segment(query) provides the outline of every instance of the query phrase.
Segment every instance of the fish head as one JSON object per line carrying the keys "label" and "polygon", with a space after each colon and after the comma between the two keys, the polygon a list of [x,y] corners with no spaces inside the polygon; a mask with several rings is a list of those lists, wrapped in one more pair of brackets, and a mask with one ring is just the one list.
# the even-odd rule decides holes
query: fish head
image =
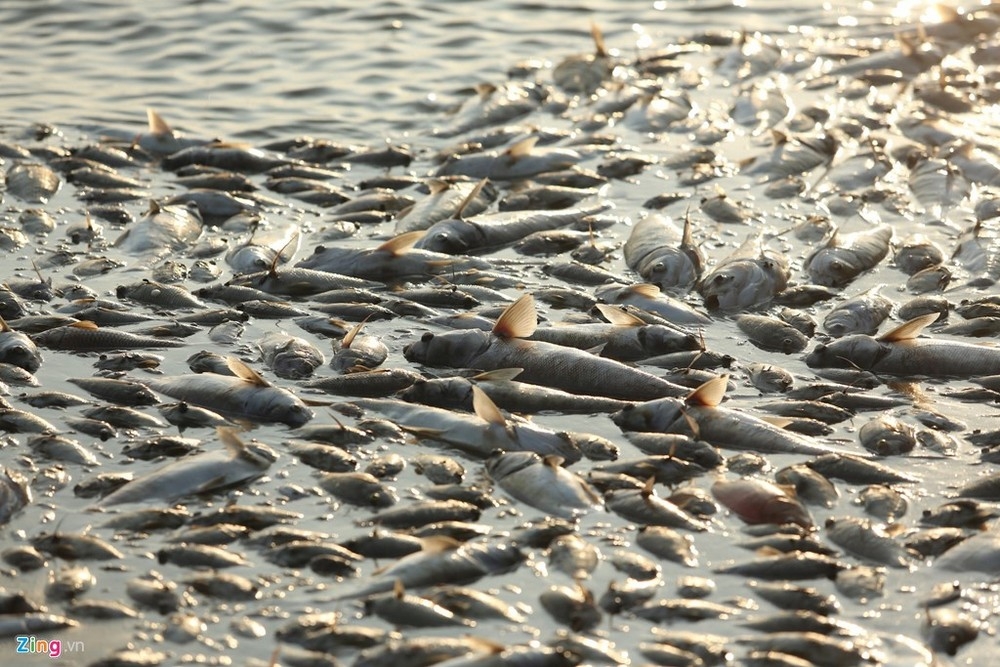
{"label": "fish head", "polygon": [[0,335],[0,361],[17,366],[31,373],[37,372],[41,363],[41,354],[31,339],[21,332],[5,332]]}
{"label": "fish head", "polygon": [[700,264],[695,263],[687,253],[680,249],[663,249],[663,253],[658,256],[656,261],[645,268],[644,278],[649,282],[657,285],[664,290],[669,290],[689,286],[696,282],[700,272]]}
{"label": "fish head", "polygon": [[403,350],[404,356],[408,361],[434,366],[463,367],[488,347],[490,342],[490,334],[479,330],[461,330],[437,334],[427,332],[417,341],[406,345]]}
{"label": "fish head", "polygon": [[420,240],[417,245],[420,249],[448,254],[463,254],[476,244],[477,228],[473,225],[463,220],[457,219],[449,219],[434,224]]}
{"label": "fish head", "polygon": [[703,280],[699,288],[708,309],[739,310],[756,307],[768,302],[787,285],[788,269],[783,260],[769,256],[757,258],[737,258],[725,262]]}
{"label": "fish head", "polygon": [[625,431],[670,432],[670,428],[680,420],[684,420],[684,401],[672,398],[663,398],[632,405],[628,405],[612,415],[612,419],[617,426]]}
{"label": "fish head", "polygon": [[839,287],[849,283],[860,274],[863,269],[858,263],[851,250],[839,247],[824,247],[812,255],[806,262],[806,268],[811,280],[817,284],[829,287]]}
{"label": "fish head", "polygon": [[828,368],[855,368],[863,370],[872,370],[891,350],[891,345],[880,341],[873,337],[861,334],[856,334],[839,339],[826,344],[818,344],[806,357],[806,362],[809,367]]}
{"label": "fish head", "polygon": [[349,273],[345,271],[339,271],[340,268],[346,268],[351,259],[357,255],[356,251],[346,248],[330,247],[320,244],[314,250],[313,255],[296,263],[295,266],[299,268],[307,268],[342,273]]}

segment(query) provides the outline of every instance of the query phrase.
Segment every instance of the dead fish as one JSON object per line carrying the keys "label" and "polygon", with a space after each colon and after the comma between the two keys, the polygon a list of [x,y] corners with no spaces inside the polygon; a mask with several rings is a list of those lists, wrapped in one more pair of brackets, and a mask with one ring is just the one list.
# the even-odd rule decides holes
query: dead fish
{"label": "dead fish", "polygon": [[359,335],[365,322],[363,321],[351,328],[342,340],[333,342],[333,355],[331,359],[331,367],[340,372],[349,373],[356,371],[366,371],[375,369],[383,363],[388,356],[388,348],[377,336],[367,335]]}
{"label": "dead fish", "polygon": [[577,475],[560,466],[564,462],[560,457],[552,455],[541,457],[533,452],[509,452],[492,455],[485,463],[486,471],[492,480],[514,498],[550,515],[570,519],[600,507],[600,498],[590,485]]}
{"label": "dead fish", "polygon": [[691,516],[667,499],[662,498],[655,493],[653,486],[655,479],[651,477],[642,489],[619,489],[610,491],[604,498],[606,509],[629,521],[634,521],[643,525],[654,525],[680,528],[697,532],[706,532],[710,525]]}
{"label": "dead fish", "polygon": [[81,321],[71,325],[56,327],[31,336],[32,341],[38,345],[52,349],[79,352],[111,352],[129,349],[149,349],[181,347],[187,344],[183,341],[169,338],[139,335],[111,328],[100,328],[90,321]]}
{"label": "dead fish", "polygon": [[32,502],[32,494],[27,481],[16,471],[3,467],[0,476],[0,526],[5,525],[19,511]]}
{"label": "dead fish", "polygon": [[367,473],[350,471],[351,472],[328,472],[321,477],[319,483],[325,490],[344,502],[361,507],[382,508],[390,507],[398,501],[398,497],[393,489],[383,484],[379,479]]}
{"label": "dead fish", "polygon": [[791,374],[784,369],[770,364],[754,363],[747,366],[747,372],[751,382],[755,388],[765,393],[782,392],[786,391],[793,385],[794,380]]}
{"label": "dead fish", "polygon": [[851,282],[862,273],[875,267],[888,253],[889,245],[893,232],[890,226],[884,225],[870,230],[856,233],[840,238],[836,231],[826,240],[825,244],[811,253],[805,262],[805,268],[814,283],[825,286],[843,286]]}
{"label": "dead fish", "polygon": [[598,288],[594,293],[603,302],[624,307],[631,307],[660,316],[671,324],[680,325],[705,325],[711,322],[711,318],[680,300],[662,292],[656,285],[643,283],[633,285],[623,286],[611,284]]}
{"label": "dead fish", "polygon": [[198,428],[226,426],[232,424],[228,419],[208,409],[189,405],[182,401],[178,402],[161,404],[157,406],[158,410],[168,422],[178,427],[181,433],[187,428]]}
{"label": "dead fish", "polygon": [[144,384],[155,391],[187,403],[211,409],[227,417],[266,422],[280,422],[294,428],[302,426],[313,417],[312,411],[298,398],[288,390],[271,385],[257,373],[236,358],[229,358],[229,367],[237,376],[230,376],[207,373],[146,380]]}
{"label": "dead fish", "polygon": [[430,179],[427,183],[429,194],[395,215],[395,235],[427,229],[439,221],[467,216],[473,216],[483,212],[499,196],[496,187],[488,181],[458,181],[438,179]]}
{"label": "dead fish", "polygon": [[514,211],[442,220],[429,227],[414,247],[451,255],[477,253],[511,244],[535,232],[553,230],[573,224],[609,209],[609,204],[603,203],[580,208],[555,211]]}
{"label": "dead fish", "polygon": [[513,571],[524,561],[525,556],[518,548],[508,545],[462,544],[451,538],[439,536],[424,539],[425,546],[423,550],[400,559],[395,563],[378,572],[358,591],[341,595],[339,599],[363,597],[392,590],[398,580],[406,589],[416,589],[438,585],[451,584],[462,585],[472,583],[483,577]]}
{"label": "dead fish", "polygon": [[62,181],[58,174],[44,164],[25,162],[17,162],[7,170],[5,177],[6,191],[17,198],[29,203],[46,203],[61,187]]}
{"label": "dead fish", "polygon": [[13,365],[29,373],[33,373],[39,369],[42,361],[42,355],[31,338],[25,334],[11,329],[7,322],[0,318],[0,363]]}
{"label": "dead fish", "polygon": [[112,244],[130,254],[162,256],[170,252],[185,251],[197,242],[203,232],[203,220],[196,205],[161,205],[150,199],[150,206],[145,216],[129,227]]}
{"label": "dead fish", "polygon": [[823,329],[832,336],[839,337],[856,334],[874,335],[883,321],[889,316],[893,305],[891,301],[881,295],[876,287],[841,303],[827,314],[823,321]]}
{"label": "dead fish", "polygon": [[411,278],[424,278],[428,276],[472,269],[488,269],[492,266],[486,261],[467,257],[455,256],[418,249],[413,247],[423,235],[423,230],[400,235],[372,249],[338,248],[320,245],[316,247],[312,256],[296,263],[296,267],[320,270],[369,280],[386,281],[395,281]]}
{"label": "dead fish", "polygon": [[875,373],[905,376],[949,377],[968,378],[1000,373],[1000,349],[959,342],[917,338],[923,329],[938,318],[937,312],[912,319],[877,338],[860,334],[846,337],[827,344],[819,344],[806,356],[806,363],[811,367],[857,368]]}
{"label": "dead fish", "polygon": [[920,481],[917,477],[901,472],[883,464],[846,453],[831,453],[815,457],[804,464],[817,471],[825,477],[843,480],[850,484],[862,485],[867,484],[883,484],[916,483]]}
{"label": "dead fish", "polygon": [[471,411],[473,407],[473,385],[479,387],[499,408],[518,413],[534,413],[549,410],[566,413],[585,413],[610,412],[623,408],[627,402],[609,398],[576,394],[537,385],[514,381],[521,369],[499,369],[467,378],[457,376],[453,377],[426,379],[419,377],[398,394],[404,400],[438,407]]}
{"label": "dead fish", "polygon": [[469,415],[436,408],[420,406],[386,399],[359,399],[354,402],[357,406],[384,414],[398,423],[403,429],[420,437],[442,441],[474,457],[485,459],[497,451],[532,451],[542,456],[557,455],[572,463],[582,458],[579,450],[566,434],[555,432],[527,422],[508,420],[478,387],[473,387],[475,415]]}
{"label": "dead fish", "polygon": [[766,481],[745,478],[731,481],[717,480],[711,487],[713,496],[748,524],[768,523],[777,524],[793,523],[810,529],[814,523],[808,511],[799,500],[781,488]]}
{"label": "dead fish", "polygon": [[664,559],[690,567],[697,567],[699,553],[691,535],[680,533],[668,526],[652,525],[644,525],[638,529],[635,544],[660,559]]}
{"label": "dead fish", "polygon": [[779,293],[785,289],[790,275],[787,263],[782,256],[764,251],[761,245],[759,236],[750,236],[739,249],[721,262],[701,280],[697,289],[704,299],[705,306],[711,310],[736,311],[757,308],[768,303]]}
{"label": "dead fish", "polygon": [[744,314],[737,316],[736,321],[738,328],[746,335],[748,340],[761,349],[789,354],[803,351],[808,344],[808,338],[797,329],[779,319],[764,315]]}
{"label": "dead fish", "polygon": [[98,501],[98,507],[107,507],[119,504],[159,499],[165,499],[171,502],[187,495],[206,493],[247,482],[261,476],[277,458],[277,453],[267,446],[256,442],[244,443],[231,429],[218,428],[219,439],[226,449],[186,457],[166,465],[146,476],[138,478]]}
{"label": "dead fish", "polygon": [[826,519],[825,526],[827,539],[850,553],[863,559],[897,568],[907,568],[913,564],[912,559],[903,546],[887,534],[881,524],[874,523],[867,519],[855,517],[834,518]]}
{"label": "dead fish", "polygon": [[399,583],[391,593],[373,595],[364,600],[365,613],[375,615],[398,628],[449,627],[461,626],[475,627],[475,622],[464,618],[426,598],[406,593],[404,587]]}
{"label": "dead fish", "polygon": [[638,273],[644,281],[656,285],[665,292],[686,293],[700,279],[704,260],[702,254],[692,240],[690,216],[686,216],[683,233],[676,229],[670,219],[661,215],[650,215],[634,225],[624,246],[624,255],[627,266]]}
{"label": "dead fish", "polygon": [[750,449],[757,452],[779,452],[809,454],[831,454],[831,449],[810,439],[782,430],[763,420],[735,410],[719,407],[728,382],[728,376],[724,375],[711,380],[689,394],[686,400],[666,398],[628,406],[611,416],[613,420],[622,430],[690,434],[721,448]]}
{"label": "dead fish", "polygon": [[297,380],[309,378],[315,370],[325,362],[325,358],[321,351],[308,341],[302,338],[289,335],[283,332],[269,332],[256,341],[256,346],[260,349],[263,361],[278,377]]}
{"label": "dead fish", "polygon": [[888,456],[910,453],[916,445],[916,430],[910,425],[890,415],[883,415],[865,423],[858,431],[861,444],[867,449],[880,456]]}
{"label": "dead fish", "polygon": [[685,394],[686,390],[656,377],[613,360],[594,356],[582,351],[542,342],[523,340],[537,329],[537,315],[531,295],[524,295],[505,310],[489,333],[476,330],[456,331],[439,334],[425,333],[420,340],[404,347],[404,356],[412,362],[432,365],[471,368],[489,371],[510,368],[522,368],[519,380],[576,393],[599,391],[598,395],[625,400]]}
{"label": "dead fish", "polygon": [[551,586],[540,594],[539,601],[542,607],[557,622],[567,626],[575,632],[583,632],[590,631],[599,624],[602,619],[602,615],[592,593],[581,584],[577,583],[574,587],[562,586]]}
{"label": "dead fish", "polygon": [[463,155],[452,155],[435,173],[435,177],[454,176],[465,176],[478,179],[487,178],[493,181],[504,181],[530,178],[547,173],[560,171],[572,167],[583,160],[584,156],[576,150],[555,146],[537,147],[539,136],[531,136],[517,142],[503,150]]}
{"label": "dead fish", "polygon": [[301,233],[298,225],[289,225],[278,228],[258,226],[253,227],[251,234],[246,241],[230,248],[225,255],[225,261],[236,275],[247,274],[272,269],[281,264],[290,262],[298,251],[301,241]]}

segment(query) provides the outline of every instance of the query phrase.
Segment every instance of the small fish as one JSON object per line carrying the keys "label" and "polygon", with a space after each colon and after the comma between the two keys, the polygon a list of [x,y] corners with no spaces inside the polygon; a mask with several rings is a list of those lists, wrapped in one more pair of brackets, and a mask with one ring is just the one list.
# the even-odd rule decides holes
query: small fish
{"label": "small fish", "polygon": [[623,249],[626,264],[647,282],[656,285],[665,292],[685,293],[696,284],[701,276],[704,258],[692,239],[690,216],[686,216],[683,232],[676,230],[670,219],[660,215],[650,215],[634,225]]}
{"label": "small fish", "polygon": [[128,227],[112,244],[130,254],[141,255],[163,256],[169,253],[187,250],[197,242],[203,232],[203,221],[196,205],[161,205],[150,199],[149,209],[144,217]]}
{"label": "small fish", "polygon": [[862,273],[875,267],[888,254],[889,244],[893,234],[892,226],[884,225],[868,231],[860,232],[840,238],[836,231],[827,239],[824,245],[816,249],[805,261],[805,268],[814,283],[825,286],[841,287],[850,283]]}
{"label": "small fish", "polygon": [[737,251],[725,259],[701,280],[697,288],[709,310],[736,311],[758,308],[772,301],[787,285],[790,275],[787,262],[781,255],[764,251],[758,237],[750,236]]}
{"label": "small fish", "polygon": [[321,351],[308,341],[302,338],[289,335],[283,332],[269,332],[256,341],[256,346],[260,349],[263,361],[278,377],[297,380],[309,378],[317,368],[325,362],[325,358]]}

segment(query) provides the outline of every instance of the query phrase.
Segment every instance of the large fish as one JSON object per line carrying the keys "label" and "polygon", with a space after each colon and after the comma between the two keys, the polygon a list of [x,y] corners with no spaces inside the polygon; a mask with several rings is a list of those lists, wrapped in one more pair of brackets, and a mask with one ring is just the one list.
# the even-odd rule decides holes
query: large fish
{"label": "large fish", "polygon": [[228,358],[228,364],[235,376],[207,373],[158,378],[147,380],[143,383],[153,390],[179,400],[215,411],[224,416],[240,420],[270,423],[274,422],[283,423],[293,428],[302,426],[313,418],[313,412],[297,397],[286,389],[273,386],[252,369],[236,358]]}
{"label": "large fish", "polygon": [[885,225],[868,230],[848,235],[842,238],[835,232],[826,240],[825,244],[813,252],[805,261],[805,269],[814,283],[825,286],[841,287],[851,282],[860,274],[875,267],[888,253],[889,245],[893,232],[892,227]]}
{"label": "large fish", "polygon": [[523,340],[533,334],[537,327],[537,315],[532,296],[526,294],[505,309],[490,332],[475,330],[452,331],[441,334],[426,333],[420,340],[404,347],[404,356],[412,362],[428,365],[475,369],[486,371],[508,368],[521,368],[520,381],[551,387],[574,393],[602,396],[624,400],[647,400],[660,397],[686,395],[687,389],[620,362],[590,354],[581,350],[543,342]]}
{"label": "large fish", "polygon": [[816,455],[832,453],[836,451],[809,438],[781,429],[767,421],[732,409],[719,407],[728,382],[728,375],[722,375],[705,383],[689,394],[686,400],[664,398],[626,407],[611,417],[622,430],[688,434],[721,448],[747,450],[764,453],[791,453]]}
{"label": "large fish", "polygon": [[197,241],[203,230],[203,220],[196,205],[160,205],[151,200],[149,208],[145,216],[133,225],[129,226],[115,241],[113,245],[131,254],[149,254],[159,256],[187,249]]}
{"label": "large fish", "polygon": [[921,331],[939,317],[939,313],[931,313],[914,318],[879,337],[858,334],[845,337],[826,344],[817,345],[806,357],[806,363],[811,367],[853,368],[880,374],[911,376],[972,378],[1000,373],[1000,348],[961,342],[917,338]]}

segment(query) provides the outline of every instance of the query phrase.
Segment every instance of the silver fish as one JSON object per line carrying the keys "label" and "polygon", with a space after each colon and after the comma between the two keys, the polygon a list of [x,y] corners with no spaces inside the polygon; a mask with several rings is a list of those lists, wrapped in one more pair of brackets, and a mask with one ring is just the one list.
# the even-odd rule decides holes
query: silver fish
{"label": "silver fish", "polygon": [[0,317],[0,363],[9,364],[20,368],[29,373],[33,373],[39,369],[42,361],[42,357],[34,342],[26,334],[12,330],[5,321]]}
{"label": "silver fish", "polygon": [[316,369],[325,362],[325,358],[321,351],[308,341],[302,338],[289,335],[283,332],[269,332],[255,342],[261,353],[263,361],[278,377],[298,380],[310,377]]}
{"label": "silver fish", "polygon": [[178,205],[161,205],[151,200],[149,209],[144,217],[126,229],[115,241],[113,245],[129,253],[138,255],[149,254],[159,256],[188,249],[199,239],[203,230],[203,221],[196,206]]}
{"label": "silver fish", "polygon": [[881,374],[904,376],[951,377],[970,378],[1000,373],[1000,349],[966,343],[917,337],[922,330],[937,319],[938,313],[931,313],[913,319],[877,338],[860,334],[846,337],[827,344],[817,345],[806,357],[806,363],[812,368],[854,368]]}
{"label": "silver fish", "polygon": [[485,210],[498,196],[497,188],[487,181],[451,181],[439,179],[430,179],[427,185],[430,191],[428,195],[411,206],[397,213],[395,217],[395,235],[414,231],[425,230],[441,220],[477,215]]}
{"label": "silver fish", "polygon": [[538,136],[533,136],[521,140],[504,150],[468,155],[453,155],[436,172],[436,177],[461,175],[473,178],[488,178],[494,181],[525,179],[549,172],[559,171],[572,167],[584,159],[582,154],[573,149],[550,146],[537,148]]}
{"label": "silver fish", "polygon": [[692,241],[690,216],[686,216],[683,233],[677,230],[669,218],[659,215],[650,215],[635,224],[623,248],[626,264],[647,282],[656,285],[665,292],[685,293],[699,280],[704,263],[703,255]]}
{"label": "silver fish", "polygon": [[188,495],[210,492],[227,487],[244,483],[263,475],[278,456],[272,449],[259,443],[243,443],[232,430],[220,428],[218,433],[224,449],[183,458],[162,467],[146,476],[136,479],[121,487],[98,502],[98,507],[107,507],[120,504],[156,500],[166,500],[171,502]]}
{"label": "silver fish", "polygon": [[750,236],[738,250],[724,260],[699,282],[698,291],[703,296],[706,307],[711,310],[736,311],[761,307],[768,303],[786,287],[790,275],[787,263],[783,257],[777,254],[764,251],[758,237]]}
{"label": "silver fish", "polygon": [[873,229],[860,232],[840,238],[836,231],[828,238],[825,244],[811,253],[805,262],[805,269],[814,283],[825,286],[843,286],[851,282],[862,273],[875,267],[888,254],[889,244],[893,234],[892,226],[883,225]]}
{"label": "silver fish", "polygon": [[229,376],[206,373],[144,380],[144,384],[153,390],[181,401],[213,410],[227,417],[255,421],[284,423],[293,428],[301,426],[313,418],[313,413],[302,401],[288,390],[271,385],[264,378],[237,359],[229,358],[229,367],[237,375]]}
{"label": "silver fish", "polygon": [[576,393],[590,393],[625,400],[640,400],[662,396],[676,396],[688,393],[685,389],[647,373],[613,360],[594,356],[582,351],[542,342],[523,340],[537,329],[537,315],[531,295],[525,295],[506,309],[489,333],[477,330],[455,331],[436,335],[427,332],[420,340],[404,347],[404,355],[410,361],[429,365],[473,368],[486,371],[509,368],[522,368],[519,380]]}
{"label": "silver fish", "polygon": [[832,453],[833,449],[805,437],[780,429],[768,422],[748,414],[719,406],[728,382],[728,376],[724,375],[706,383],[689,394],[686,400],[664,398],[626,407],[612,416],[613,421],[625,431],[648,431],[666,433],[694,434],[698,438],[719,447],[731,449],[748,449],[758,452],[780,452],[818,455]]}
{"label": "silver fish", "polygon": [[553,455],[541,457],[533,452],[507,452],[493,456],[485,462],[486,472],[504,491],[516,499],[550,515],[570,519],[600,507],[600,498],[590,485],[577,475],[562,467],[562,458]]}

